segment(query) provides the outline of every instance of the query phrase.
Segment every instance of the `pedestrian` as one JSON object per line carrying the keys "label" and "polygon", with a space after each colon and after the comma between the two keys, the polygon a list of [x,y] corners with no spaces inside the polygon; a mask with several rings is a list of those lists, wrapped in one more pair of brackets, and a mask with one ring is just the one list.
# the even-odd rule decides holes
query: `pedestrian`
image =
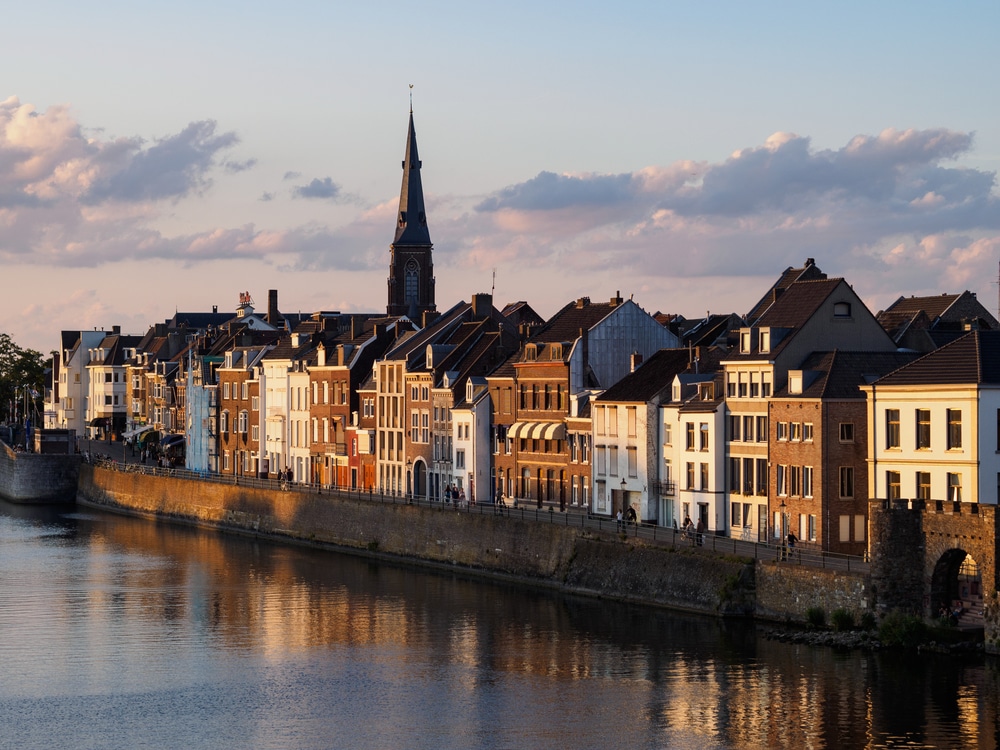
{"label": "pedestrian", "polygon": [[696,529],[696,539],[698,547],[703,545],[703,537],[705,529],[705,525],[703,519],[699,518]]}
{"label": "pedestrian", "polygon": [[617,525],[617,529],[619,532],[622,530],[623,522],[623,514],[621,510],[619,510],[616,515]]}
{"label": "pedestrian", "polygon": [[798,541],[796,535],[790,531],[787,536],[787,545],[789,553],[793,553],[796,542]]}
{"label": "pedestrian", "polygon": [[694,527],[692,522],[689,516],[686,516],[682,526],[682,531],[686,537],[693,542],[693,537]]}
{"label": "pedestrian", "polygon": [[452,494],[451,487],[450,485],[446,485],[445,489],[444,498],[445,503],[450,503]]}

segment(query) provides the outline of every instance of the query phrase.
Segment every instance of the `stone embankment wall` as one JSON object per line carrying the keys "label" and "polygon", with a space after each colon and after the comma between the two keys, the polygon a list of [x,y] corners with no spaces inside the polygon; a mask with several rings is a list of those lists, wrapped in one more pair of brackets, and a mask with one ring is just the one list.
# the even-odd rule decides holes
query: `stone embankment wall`
{"label": "stone embankment wall", "polygon": [[76,455],[59,455],[16,452],[5,443],[0,442],[0,497],[11,502],[27,504],[62,502],[72,503],[76,494],[81,458]]}
{"label": "stone embankment wall", "polygon": [[810,609],[822,609],[829,623],[831,614],[840,609],[850,612],[857,623],[871,607],[869,578],[866,576],[811,567],[772,563],[759,563],[756,571],[757,587],[756,615],[765,619],[784,619],[786,615],[794,613],[793,619],[804,620]]}
{"label": "stone embankment wall", "polygon": [[[599,534],[577,527],[400,504],[394,505],[335,495],[288,492],[114,471],[86,465],[81,468],[79,497],[82,502],[128,512],[305,543],[336,546],[365,554],[400,558],[419,563],[457,567],[470,572],[513,578],[574,593],[645,603],[702,613],[740,616],[761,615],[778,620],[804,621],[811,602],[804,594],[816,571],[799,566],[784,568],[781,576],[764,575],[766,585],[782,587],[773,593],[763,592],[766,612],[755,608],[761,597],[760,574],[774,563],[754,565],[753,560],[716,555],[701,549],[658,547],[611,533]],[[855,611],[864,604],[864,577],[839,575],[823,578],[822,602],[844,602],[844,608]],[[797,577],[801,579],[799,596],[787,596]]]}

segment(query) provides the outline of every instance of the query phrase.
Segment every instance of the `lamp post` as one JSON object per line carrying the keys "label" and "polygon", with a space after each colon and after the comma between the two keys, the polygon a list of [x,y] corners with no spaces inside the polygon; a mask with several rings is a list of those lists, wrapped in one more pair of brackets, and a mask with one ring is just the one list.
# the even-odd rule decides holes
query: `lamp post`
{"label": "lamp post", "polygon": [[786,505],[783,498],[779,506],[780,519],[780,541],[779,543],[780,559],[785,561],[787,553],[785,545],[786,543],[786,527],[785,517]]}
{"label": "lamp post", "polygon": [[413,463],[411,458],[407,458],[406,465],[406,476],[405,481],[407,498],[408,502],[412,502],[412,465]]}

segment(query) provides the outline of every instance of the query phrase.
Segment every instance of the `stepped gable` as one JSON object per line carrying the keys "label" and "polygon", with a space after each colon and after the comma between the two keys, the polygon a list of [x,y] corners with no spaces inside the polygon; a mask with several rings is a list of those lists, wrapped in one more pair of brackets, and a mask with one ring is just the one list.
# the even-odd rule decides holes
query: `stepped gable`
{"label": "stepped gable", "polygon": [[877,386],[892,386],[964,384],[1000,384],[1000,331],[990,330],[975,330],[929,353],[876,381]]}
{"label": "stepped gable", "polygon": [[603,402],[631,402],[646,403],[654,399],[657,394],[666,388],[670,388],[676,375],[691,370],[693,352],[685,347],[680,349],[662,349],[651,356],[634,371],[604,392],[597,400]]}
{"label": "stepped gable", "polygon": [[826,274],[821,271],[812,258],[808,258],[803,267],[799,268],[788,267],[762,298],[745,317],[748,325],[758,325],[758,321],[769,308],[796,282],[812,280],[823,280],[827,278]]}

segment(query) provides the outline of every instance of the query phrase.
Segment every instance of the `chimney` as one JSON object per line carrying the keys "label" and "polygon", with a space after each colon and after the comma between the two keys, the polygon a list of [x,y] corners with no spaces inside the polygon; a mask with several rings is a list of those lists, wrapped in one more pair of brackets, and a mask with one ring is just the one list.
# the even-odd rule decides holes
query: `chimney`
{"label": "chimney", "polygon": [[112,328],[112,334],[115,335],[120,335],[121,331],[121,329],[120,325],[113,325]]}
{"label": "chimney", "polygon": [[430,325],[439,317],[439,313],[435,311],[425,310],[422,315],[421,328],[426,328]]}
{"label": "chimney", "polygon": [[582,309],[590,304],[590,297],[582,297],[577,299],[576,304],[576,309]]}
{"label": "chimney", "polygon": [[213,305],[212,308],[212,312],[213,314],[217,314],[218,310],[218,306],[217,305]]}
{"label": "chimney", "polygon": [[784,290],[781,288],[774,288],[772,291],[772,302],[776,302]]}
{"label": "chimney", "polygon": [[489,317],[492,311],[492,294],[480,293],[472,296],[471,304],[474,320],[481,320]]}
{"label": "chimney", "polygon": [[643,361],[643,355],[638,352],[633,352],[630,357],[630,369],[633,374]]}
{"label": "chimney", "polygon": [[321,342],[317,347],[317,367],[325,367],[326,363],[326,350],[324,345]]}
{"label": "chimney", "polygon": [[616,295],[610,299],[610,303],[612,307],[619,306],[624,301],[620,295],[620,291],[616,291]]}
{"label": "chimney", "polygon": [[815,262],[814,258],[807,258],[804,265],[807,267],[814,266]]}
{"label": "chimney", "polygon": [[268,292],[267,322],[273,326],[276,326],[279,317],[278,306],[278,291],[273,289]]}

